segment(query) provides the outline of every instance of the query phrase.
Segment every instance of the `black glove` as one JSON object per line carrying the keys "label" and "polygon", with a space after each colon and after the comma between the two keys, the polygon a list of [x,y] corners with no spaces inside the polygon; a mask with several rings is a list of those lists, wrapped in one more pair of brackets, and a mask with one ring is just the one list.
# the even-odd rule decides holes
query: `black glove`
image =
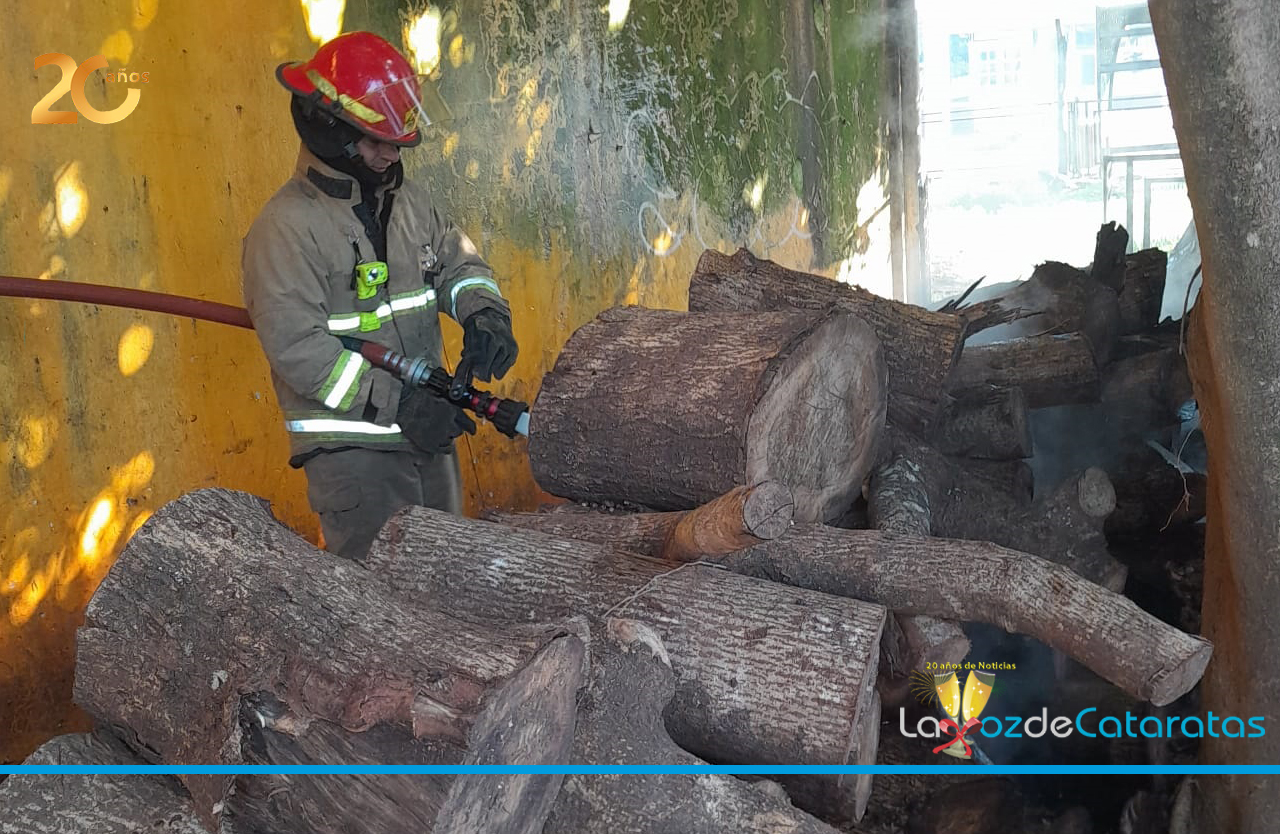
{"label": "black glove", "polygon": [[477,425],[461,408],[423,388],[411,388],[402,398],[398,409],[397,420],[401,433],[420,449],[431,454],[446,454],[453,450],[453,441],[464,432],[474,434]]}
{"label": "black glove", "polygon": [[464,323],[464,342],[462,358],[470,361],[472,370],[476,378],[485,382],[503,377],[515,362],[518,354],[518,346],[513,336],[509,318],[498,309],[484,308],[469,316]]}

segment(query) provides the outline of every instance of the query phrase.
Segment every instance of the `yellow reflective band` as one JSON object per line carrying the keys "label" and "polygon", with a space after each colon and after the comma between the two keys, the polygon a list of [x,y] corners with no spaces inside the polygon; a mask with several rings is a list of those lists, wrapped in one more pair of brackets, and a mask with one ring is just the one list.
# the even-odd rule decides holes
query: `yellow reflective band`
{"label": "yellow reflective band", "polygon": [[359,316],[359,330],[362,332],[371,332],[380,329],[381,323],[378,313],[376,312],[362,312]]}
{"label": "yellow reflective band", "polygon": [[306,77],[326,96],[332,100],[338,102],[352,114],[366,122],[374,124],[384,121],[385,117],[377,112],[347,95],[338,93],[334,85],[313,69],[309,69]]}

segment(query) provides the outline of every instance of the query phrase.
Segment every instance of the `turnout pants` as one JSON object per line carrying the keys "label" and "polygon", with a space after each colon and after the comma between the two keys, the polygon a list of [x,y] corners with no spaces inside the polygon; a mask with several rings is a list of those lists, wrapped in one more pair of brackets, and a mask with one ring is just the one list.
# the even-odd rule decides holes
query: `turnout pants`
{"label": "turnout pants", "polygon": [[458,514],[462,511],[461,482],[457,454],[431,455],[416,451],[387,451],[353,448],[319,454],[303,463],[308,483],[308,499],[312,509],[319,514],[327,550],[339,556],[355,560],[364,560],[375,537],[392,514],[407,505],[420,505]]}

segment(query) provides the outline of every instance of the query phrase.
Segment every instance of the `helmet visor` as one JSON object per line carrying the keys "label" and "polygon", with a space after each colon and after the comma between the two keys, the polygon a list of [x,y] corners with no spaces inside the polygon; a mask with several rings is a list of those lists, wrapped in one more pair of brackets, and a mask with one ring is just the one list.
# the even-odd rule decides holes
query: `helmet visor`
{"label": "helmet visor", "polygon": [[374,89],[347,106],[348,111],[367,123],[380,135],[391,140],[405,138],[422,128],[448,120],[452,116],[432,81],[426,75],[413,75]]}

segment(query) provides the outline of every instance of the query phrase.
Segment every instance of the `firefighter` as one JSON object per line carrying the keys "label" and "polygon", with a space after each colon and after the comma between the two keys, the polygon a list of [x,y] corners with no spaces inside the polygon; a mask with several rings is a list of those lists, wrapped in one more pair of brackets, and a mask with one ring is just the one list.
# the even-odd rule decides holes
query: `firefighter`
{"label": "firefighter", "polygon": [[425,188],[404,178],[401,152],[420,143],[425,125],[421,80],[405,57],[383,39],[366,31],[344,34],[321,46],[309,61],[281,64],[275,75],[291,95],[291,113],[302,144],[293,175],[267,202],[242,241],[243,298],[268,361],[291,447],[290,465],[305,469],[309,504],[320,517],[327,549],[341,556],[361,560],[389,515],[406,505],[422,505],[456,513],[461,511],[460,473],[453,443],[463,432],[474,433],[475,424],[461,409],[421,388],[404,388],[398,379],[343,346],[340,336],[354,336],[442,366],[441,311],[462,324],[464,335],[462,358],[481,382],[504,376],[518,356],[509,309],[491,270],[470,239],[442,214]]}

